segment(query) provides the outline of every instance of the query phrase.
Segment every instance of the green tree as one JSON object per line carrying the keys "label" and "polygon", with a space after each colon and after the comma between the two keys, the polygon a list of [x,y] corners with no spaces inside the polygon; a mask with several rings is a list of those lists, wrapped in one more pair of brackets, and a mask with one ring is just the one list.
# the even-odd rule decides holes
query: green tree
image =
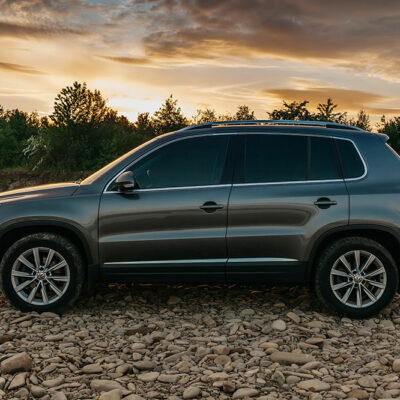
{"label": "green tree", "polygon": [[218,118],[214,109],[207,108],[205,109],[198,109],[195,114],[192,118],[192,123],[195,124],[207,123],[214,122],[218,120]]}
{"label": "green tree", "polygon": [[26,165],[27,161],[26,155],[23,151],[28,142],[30,137],[35,137],[38,135],[40,128],[40,120],[37,113],[28,114],[17,109],[5,111],[1,106],[0,109],[0,168],[7,168]]}
{"label": "green tree", "polygon": [[48,168],[68,171],[93,171],[140,143],[143,139],[135,134],[135,126],[128,121],[125,116],[118,116],[117,112],[106,105],[106,101],[98,90],[90,91],[85,84],[75,83],[71,86],[62,89],[55,99],[54,111],[50,116],[50,121],[44,121],[40,134],[30,140],[25,149],[25,154],[29,156],[35,168]]}
{"label": "green tree", "polygon": [[385,134],[389,136],[388,142],[391,146],[396,152],[400,153],[400,117],[395,117],[391,119],[387,120],[384,114],[381,119],[381,123],[378,126],[378,132]]}
{"label": "green tree", "polygon": [[255,120],[255,115],[254,111],[250,111],[249,107],[246,105],[240,105],[234,117],[235,120]]}
{"label": "green tree", "polygon": [[270,119],[275,120],[308,120],[312,119],[312,114],[307,108],[308,101],[306,100],[300,102],[294,101],[290,103],[283,101],[281,108],[275,109],[271,112],[267,112]]}
{"label": "green tree", "polygon": [[54,110],[50,117],[55,126],[75,126],[84,124],[96,126],[105,121],[116,117],[117,112],[106,105],[106,101],[102,96],[99,90],[92,91],[88,89],[86,83],[82,83],[74,82],[72,86],[68,86],[62,89],[55,99]]}
{"label": "green tree", "polygon": [[334,104],[331,98],[328,98],[326,103],[322,103],[318,104],[317,109],[317,113],[311,118],[320,121],[327,121],[337,123],[346,123],[347,117],[347,113],[335,112],[335,109],[339,106],[336,104]]}
{"label": "green tree", "polygon": [[178,100],[174,100],[172,94],[165,100],[165,103],[154,114],[152,122],[155,130],[155,134],[158,135],[168,132],[177,130],[182,128],[188,125],[188,121],[184,115],[183,115],[180,107],[178,107]]}
{"label": "green tree", "polygon": [[155,136],[155,132],[152,120],[149,113],[145,112],[146,113],[139,113],[136,122],[134,123],[135,129],[137,134],[146,138],[150,138]]}
{"label": "green tree", "polygon": [[350,124],[360,128],[366,131],[372,131],[372,127],[370,123],[370,118],[368,114],[366,114],[365,110],[360,110],[358,114],[357,113],[357,118],[358,119],[354,120],[353,119],[349,121]]}

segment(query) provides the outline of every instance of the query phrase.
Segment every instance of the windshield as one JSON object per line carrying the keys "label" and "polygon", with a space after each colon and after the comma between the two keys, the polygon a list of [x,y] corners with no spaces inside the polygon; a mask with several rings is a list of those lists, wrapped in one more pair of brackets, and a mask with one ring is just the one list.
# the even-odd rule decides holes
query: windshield
{"label": "windshield", "polygon": [[145,146],[159,138],[160,137],[156,137],[146,142],[126,153],[115,160],[111,162],[99,170],[92,174],[81,182],[82,185],[89,184],[93,183],[97,178],[106,173],[119,163],[121,162],[125,159],[131,156],[131,155]]}

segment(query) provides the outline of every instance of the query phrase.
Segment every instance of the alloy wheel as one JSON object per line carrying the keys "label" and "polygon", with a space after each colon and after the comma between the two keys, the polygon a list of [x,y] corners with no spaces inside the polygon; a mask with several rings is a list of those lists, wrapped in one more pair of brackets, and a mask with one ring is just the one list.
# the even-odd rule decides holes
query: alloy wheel
{"label": "alloy wheel", "polygon": [[354,250],[341,255],[334,263],[330,273],[330,286],[335,296],[345,305],[354,308],[364,308],[376,303],[385,291],[387,283],[387,277],[386,270],[382,262],[376,255],[364,250]]}
{"label": "alloy wheel", "polygon": [[61,298],[67,290],[70,283],[70,269],[68,264],[63,256],[55,250],[45,247],[36,247],[25,251],[16,258],[11,270],[11,280],[13,288],[18,296],[26,302],[35,305],[47,305],[55,302]]}

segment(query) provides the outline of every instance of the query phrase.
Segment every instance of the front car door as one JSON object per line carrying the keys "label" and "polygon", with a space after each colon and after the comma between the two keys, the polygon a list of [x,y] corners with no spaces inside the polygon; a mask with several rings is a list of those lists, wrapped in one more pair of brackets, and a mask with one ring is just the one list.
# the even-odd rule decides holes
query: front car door
{"label": "front car door", "polygon": [[306,280],[307,245],[313,238],[334,227],[346,225],[348,221],[349,207],[348,193],[340,172],[335,145],[332,137],[310,136],[291,134],[255,133],[237,137],[242,154],[239,159],[229,204],[227,237],[228,251],[227,277],[229,281],[240,282],[247,280],[261,282],[290,282],[301,283]]}
{"label": "front car door", "polygon": [[227,163],[230,135],[206,135],[202,136],[179,138],[157,148],[133,163],[127,170],[132,171],[138,186],[130,193],[119,193],[111,183],[102,196],[100,205],[99,226],[99,248],[102,274],[109,280],[130,279],[144,282],[149,281],[206,280],[223,280],[225,276],[225,267],[227,258],[226,241],[227,208],[232,176]]}

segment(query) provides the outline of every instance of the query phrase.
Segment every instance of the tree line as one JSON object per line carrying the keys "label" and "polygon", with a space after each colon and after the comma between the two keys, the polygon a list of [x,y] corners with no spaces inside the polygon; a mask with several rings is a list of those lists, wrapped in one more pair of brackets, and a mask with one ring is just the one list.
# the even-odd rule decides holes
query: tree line
{"label": "tree line", "polygon": [[[199,109],[190,119],[184,116],[177,100],[171,95],[152,116],[148,112],[138,114],[136,121],[132,122],[108,106],[100,91],[89,89],[85,83],[74,82],[72,86],[68,86],[62,89],[55,99],[53,112],[48,116],[40,117],[36,112],[28,113],[16,109],[6,110],[0,106],[0,169],[17,169],[67,171],[93,171],[145,141],[163,133],[179,129],[192,124],[232,120],[255,120],[255,113],[246,105],[240,105],[234,114],[220,115],[212,108]],[[368,131],[372,130],[369,116],[361,109],[356,118],[349,118],[346,112],[337,112],[337,105],[329,97],[326,102],[319,104],[314,113],[307,108],[309,101],[295,102],[283,102],[281,107],[266,113],[267,119],[280,120],[302,120],[325,121],[350,124]],[[396,151],[400,152],[400,117],[388,119],[384,115],[377,127],[378,132],[389,134],[389,142]]]}

